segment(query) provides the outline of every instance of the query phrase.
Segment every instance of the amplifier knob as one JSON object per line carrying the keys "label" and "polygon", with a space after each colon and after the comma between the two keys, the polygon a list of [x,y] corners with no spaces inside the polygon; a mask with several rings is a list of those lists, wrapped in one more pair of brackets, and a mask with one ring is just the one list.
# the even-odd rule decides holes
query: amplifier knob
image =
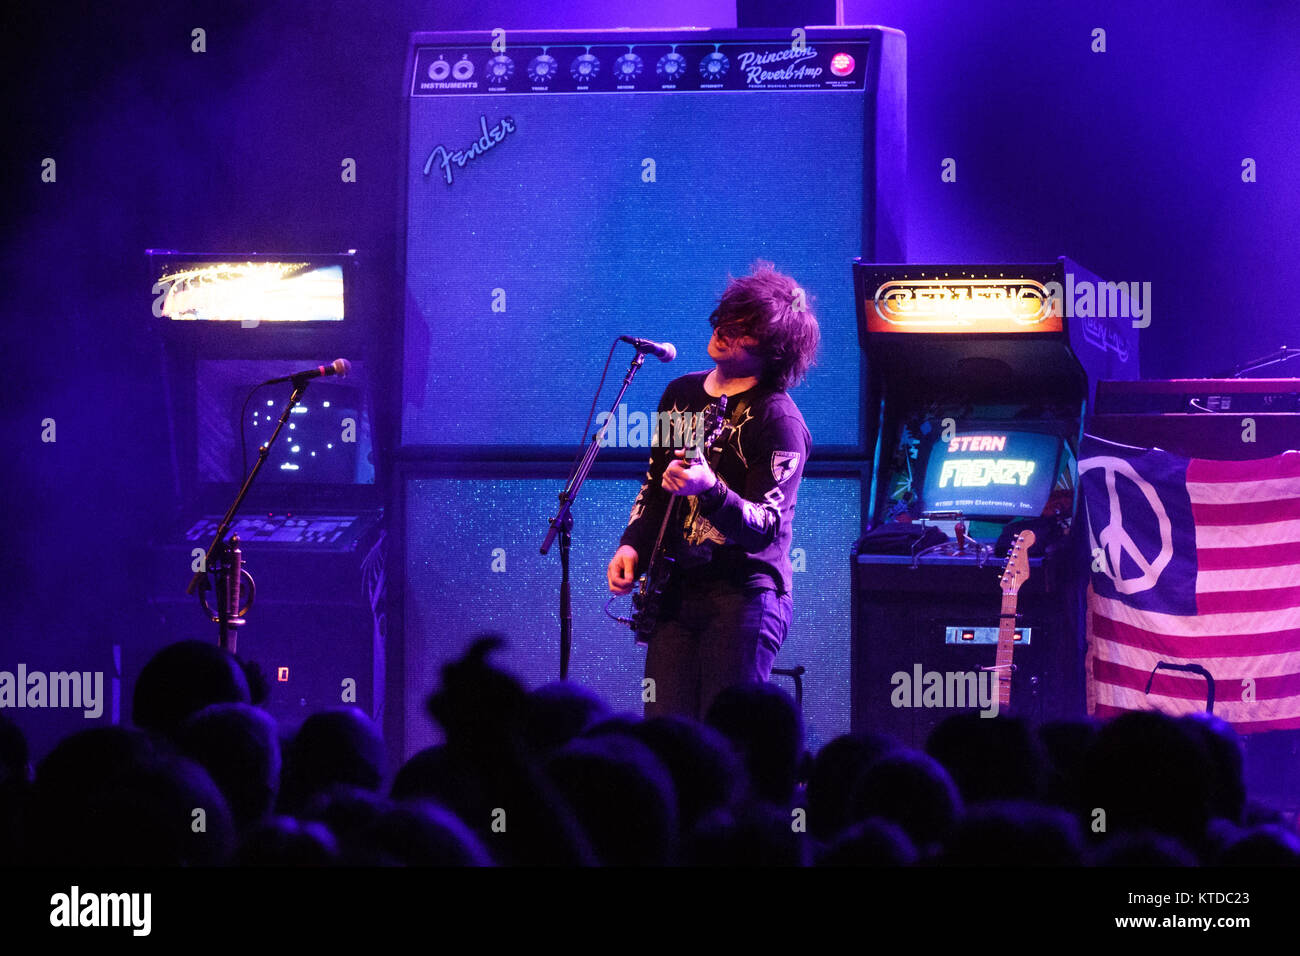
{"label": "amplifier knob", "polygon": [[572,63],[570,71],[574,81],[585,82],[592,80],[600,73],[600,62],[597,57],[589,53],[584,53],[575,58]]}
{"label": "amplifier knob", "polygon": [[617,58],[615,62],[615,74],[618,80],[626,82],[634,79],[643,72],[643,59],[635,53],[627,53]]}
{"label": "amplifier knob", "polygon": [[729,69],[729,59],[718,50],[702,58],[699,69],[703,78],[708,81],[719,80],[725,76]]}
{"label": "amplifier knob", "polygon": [[486,70],[489,82],[502,83],[510,79],[514,71],[514,63],[511,57],[502,54],[493,57],[488,61]]}
{"label": "amplifier knob", "polygon": [[543,83],[549,82],[558,72],[558,62],[548,54],[543,54],[534,58],[530,63],[528,69],[529,74],[536,82]]}
{"label": "amplifier knob", "polygon": [[671,52],[661,57],[657,64],[656,70],[660,77],[667,81],[675,81],[685,73],[686,67],[686,60],[684,56],[675,52]]}

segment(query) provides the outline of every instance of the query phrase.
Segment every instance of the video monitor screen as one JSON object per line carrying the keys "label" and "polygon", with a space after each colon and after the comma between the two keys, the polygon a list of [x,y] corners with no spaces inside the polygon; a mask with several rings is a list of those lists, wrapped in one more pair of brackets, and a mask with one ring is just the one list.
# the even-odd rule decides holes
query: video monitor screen
{"label": "video monitor screen", "polygon": [[233,323],[248,327],[263,323],[343,322],[345,315],[344,289],[345,274],[342,262],[312,257],[262,258],[153,255],[153,314],[174,322]]}
{"label": "video monitor screen", "polygon": [[955,512],[974,517],[1034,517],[1042,515],[1056,482],[1063,439],[1051,434],[994,427],[961,427],[947,440],[938,436],[931,442],[924,470],[921,507],[923,513]]}
{"label": "video monitor screen", "polygon": [[1074,511],[1077,469],[1073,442],[1079,426],[1077,406],[1052,403],[1002,403],[936,402],[900,407],[882,435],[878,465],[879,484],[873,500],[872,523],[932,519],[941,522],[954,514],[996,523],[1054,513],[1068,520]]}
{"label": "video monitor screen", "polygon": [[[286,422],[261,474],[260,483],[323,485],[373,484],[375,480],[370,413],[364,398],[368,369],[354,362],[348,380],[322,379],[313,382]],[[241,360],[206,359],[199,361],[195,386],[197,417],[197,479],[203,483],[239,483],[255,459],[259,446],[270,438],[284,409],[291,386],[287,382],[250,393],[254,386],[271,378],[293,373],[311,365],[307,359]]]}

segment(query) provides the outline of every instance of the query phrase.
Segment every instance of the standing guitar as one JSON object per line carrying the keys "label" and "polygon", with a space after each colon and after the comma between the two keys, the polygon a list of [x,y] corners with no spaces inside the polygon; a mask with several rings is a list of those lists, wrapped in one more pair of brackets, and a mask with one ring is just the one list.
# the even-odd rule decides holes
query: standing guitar
{"label": "standing guitar", "polygon": [[995,672],[998,682],[999,715],[1006,713],[1010,710],[1012,676],[1015,669],[1013,658],[1019,588],[1030,576],[1028,553],[1035,540],[1035,534],[1028,529],[1019,533],[1013,541],[1000,582],[1002,598],[995,666],[983,669]]}
{"label": "standing guitar", "polygon": [[[632,599],[635,610],[629,622],[638,643],[646,643],[660,616],[663,593],[676,562],[682,539],[694,531],[695,513],[691,514],[688,526],[686,510],[690,500],[680,496],[674,496],[667,507],[656,537],[654,546]],[[694,437],[699,440],[687,448],[683,460],[688,465],[706,454],[711,468],[716,468],[720,454],[719,441],[726,427],[728,396],[723,395],[701,413],[700,426]]]}

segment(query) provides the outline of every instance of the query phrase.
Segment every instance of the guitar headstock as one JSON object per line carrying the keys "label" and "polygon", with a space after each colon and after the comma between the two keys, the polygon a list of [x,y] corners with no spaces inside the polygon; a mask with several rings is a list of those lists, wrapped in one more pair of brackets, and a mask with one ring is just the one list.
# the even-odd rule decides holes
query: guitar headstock
{"label": "guitar headstock", "polygon": [[1017,593],[1021,585],[1030,576],[1029,551],[1036,539],[1034,532],[1026,529],[1017,534],[1012,543],[1000,582],[1004,595],[1013,595]]}

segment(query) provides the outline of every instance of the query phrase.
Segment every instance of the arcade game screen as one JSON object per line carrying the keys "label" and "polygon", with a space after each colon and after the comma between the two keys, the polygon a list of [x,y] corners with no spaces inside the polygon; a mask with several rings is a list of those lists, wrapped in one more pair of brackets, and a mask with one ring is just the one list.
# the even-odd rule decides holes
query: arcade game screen
{"label": "arcade game screen", "polygon": [[902,418],[890,444],[882,447],[886,478],[878,511],[879,523],[937,518],[972,518],[997,526],[1011,520],[1058,514],[1068,520],[1073,511],[1077,468],[1072,433],[1078,409],[1049,409],[1042,406],[972,405],[930,405]]}

